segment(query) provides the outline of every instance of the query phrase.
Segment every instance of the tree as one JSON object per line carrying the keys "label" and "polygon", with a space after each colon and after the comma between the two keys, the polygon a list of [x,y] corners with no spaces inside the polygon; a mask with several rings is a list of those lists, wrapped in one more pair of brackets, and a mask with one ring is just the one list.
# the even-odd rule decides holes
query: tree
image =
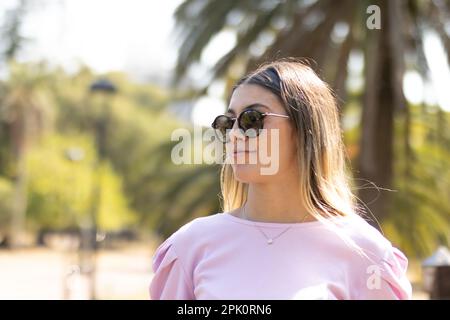
{"label": "tree", "polygon": [[[129,207],[128,200],[123,189],[123,178],[114,170],[109,162],[104,161],[101,166],[94,166],[97,160],[94,144],[88,135],[64,135],[52,133],[44,135],[39,144],[34,145],[27,154],[27,168],[29,173],[27,223],[32,230],[52,229],[58,230],[71,228],[75,229],[92,227],[92,214],[93,204],[96,204],[95,217],[101,231],[115,231],[132,226],[136,219],[136,213]],[[78,161],[71,161],[66,156],[66,150],[76,147],[83,151],[83,158]],[[101,184],[101,195],[98,202],[95,192],[97,184]]]}
{"label": "tree", "polygon": [[29,8],[30,4],[30,0],[19,0],[16,6],[9,10],[5,12],[4,18],[4,22],[0,30],[0,37],[4,42],[2,50],[2,55],[7,62],[12,60],[17,57],[18,54],[25,44],[29,39],[22,36],[21,31],[21,26],[22,28],[24,18]]}
{"label": "tree", "polygon": [[24,227],[25,214],[27,205],[26,189],[27,181],[27,173],[25,161],[25,155],[30,144],[32,144],[39,135],[46,127],[47,121],[51,116],[51,109],[48,105],[48,102],[40,88],[45,80],[46,76],[42,69],[42,65],[32,67],[12,63],[10,69],[10,75],[8,81],[2,84],[2,94],[0,97],[0,122],[6,124],[7,132],[10,141],[9,145],[12,156],[12,172],[10,173],[13,179],[15,192],[14,193],[12,222],[10,234],[12,238],[11,245],[20,245],[20,237]]}

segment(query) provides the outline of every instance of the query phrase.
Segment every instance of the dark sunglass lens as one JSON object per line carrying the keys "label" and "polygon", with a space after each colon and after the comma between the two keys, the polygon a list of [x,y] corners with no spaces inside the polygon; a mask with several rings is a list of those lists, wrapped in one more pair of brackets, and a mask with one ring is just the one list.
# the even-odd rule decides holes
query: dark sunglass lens
{"label": "dark sunglass lens", "polygon": [[220,134],[219,138],[221,141],[225,141],[226,139],[227,130],[231,129],[233,126],[234,121],[231,118],[224,115],[220,115],[222,116],[217,116],[212,125],[213,128],[220,131],[221,136]]}
{"label": "dark sunglass lens", "polygon": [[258,135],[259,131],[259,130],[263,128],[263,116],[260,112],[253,110],[247,110],[249,111],[244,111],[241,115],[239,120],[240,128],[241,128],[245,131],[246,135],[250,137],[254,137]]}

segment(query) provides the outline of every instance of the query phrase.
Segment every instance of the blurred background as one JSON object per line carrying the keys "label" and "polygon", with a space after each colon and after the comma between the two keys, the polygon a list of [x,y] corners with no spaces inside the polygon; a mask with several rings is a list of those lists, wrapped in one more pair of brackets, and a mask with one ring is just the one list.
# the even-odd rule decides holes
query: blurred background
{"label": "blurred background", "polygon": [[151,258],[158,244],[182,225],[196,217],[220,212],[218,165],[174,165],[170,159],[171,149],[179,141],[170,141],[173,129],[209,126],[217,114],[224,112],[232,83],[264,61],[293,56],[309,58],[310,64],[333,88],[338,99],[345,141],[354,180],[354,190],[380,222],[385,235],[409,257],[415,299],[439,298],[427,276],[436,277],[438,267],[447,272],[447,278],[438,283],[448,283],[450,211],[450,0],[336,0],[182,0],[161,2],[137,0],[1,0],[0,5],[0,299],[148,299],[148,286],[152,277]]}

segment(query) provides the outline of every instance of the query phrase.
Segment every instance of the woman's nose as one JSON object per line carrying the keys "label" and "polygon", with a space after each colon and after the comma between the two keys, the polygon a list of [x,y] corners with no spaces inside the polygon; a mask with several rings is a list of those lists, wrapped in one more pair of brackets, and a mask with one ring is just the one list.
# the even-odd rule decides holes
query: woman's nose
{"label": "woman's nose", "polygon": [[229,136],[230,142],[234,142],[240,140],[245,140],[245,135],[242,129],[240,129],[238,125],[238,121],[236,120],[233,125],[233,126],[229,131]]}

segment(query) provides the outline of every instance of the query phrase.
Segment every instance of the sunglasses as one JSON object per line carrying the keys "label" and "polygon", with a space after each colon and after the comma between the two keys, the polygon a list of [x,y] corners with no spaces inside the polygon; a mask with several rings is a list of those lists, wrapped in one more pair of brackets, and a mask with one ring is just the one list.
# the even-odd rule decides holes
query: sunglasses
{"label": "sunglasses", "polygon": [[250,137],[255,137],[259,136],[261,130],[264,126],[264,118],[267,116],[273,116],[285,118],[290,118],[286,115],[276,114],[268,112],[264,113],[253,109],[247,109],[239,114],[239,116],[234,118],[226,115],[221,115],[217,116],[212,124],[212,128],[214,128],[218,139],[222,142],[229,142],[229,137],[227,133],[231,130],[234,124],[237,119],[239,129],[243,131],[245,136]]}

